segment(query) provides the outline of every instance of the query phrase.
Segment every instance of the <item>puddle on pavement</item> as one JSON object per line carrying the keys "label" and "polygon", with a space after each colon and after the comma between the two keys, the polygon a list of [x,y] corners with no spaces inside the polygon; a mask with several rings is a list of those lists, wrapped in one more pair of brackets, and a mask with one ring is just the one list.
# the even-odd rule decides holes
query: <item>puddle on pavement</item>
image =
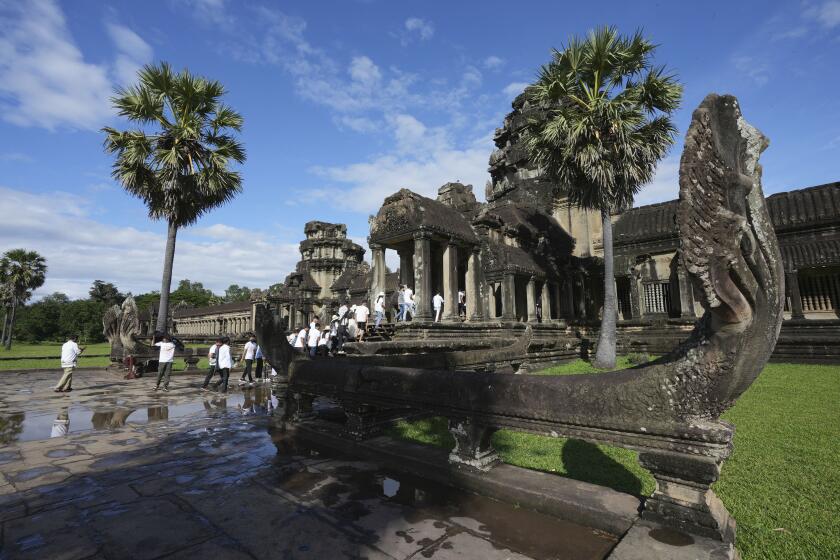
{"label": "puddle on pavement", "polygon": [[308,442],[300,437],[285,436],[275,430],[272,434],[279,458],[290,455],[299,459],[318,457],[312,467],[288,468],[275,479],[277,486],[307,501],[319,501],[333,513],[347,522],[364,524],[364,518],[372,513],[370,499],[403,506],[402,516],[413,524],[432,519],[438,528],[460,526],[491,540],[498,547],[507,548],[536,559],[600,559],[605,557],[617,542],[616,538],[588,527],[463,491],[415,476],[378,469],[372,464]]}
{"label": "puddle on pavement", "polygon": [[247,417],[273,414],[282,404],[269,386],[258,386],[253,388],[235,389],[225,395],[213,392],[190,395],[190,400],[166,403],[166,397],[160,394],[149,407],[149,399],[145,399],[141,406],[132,407],[130,400],[122,396],[116,399],[115,392],[93,390],[90,394],[80,389],[78,396],[84,398],[84,404],[75,404],[58,408],[55,412],[26,412],[0,413],[0,445],[12,443],[48,439],[97,430],[114,430],[129,426],[171,421],[196,416],[207,418],[228,414],[239,414]]}

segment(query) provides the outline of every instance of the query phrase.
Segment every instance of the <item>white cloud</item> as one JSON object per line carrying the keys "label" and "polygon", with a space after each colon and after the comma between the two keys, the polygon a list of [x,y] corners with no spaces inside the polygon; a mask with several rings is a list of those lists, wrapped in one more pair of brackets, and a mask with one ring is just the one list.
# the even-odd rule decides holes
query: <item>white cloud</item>
{"label": "white cloud", "polygon": [[344,115],[334,119],[339,128],[346,128],[361,133],[372,133],[380,130],[380,125],[375,121],[369,118],[363,117],[357,117]]}
{"label": "white cloud", "polygon": [[[59,192],[36,194],[0,186],[0,199],[16,210],[0,222],[0,252],[19,247],[37,251],[47,258],[48,271],[46,284],[35,294],[40,296],[57,291],[65,292],[72,297],[85,297],[94,278],[114,282],[121,290],[139,293],[159,289],[165,243],[164,234],[98,222],[91,215],[92,202],[80,196]],[[297,244],[283,242],[260,231],[251,231],[218,224],[209,226],[182,230],[175,251],[174,279],[189,278],[203,283],[219,294],[231,283],[253,287],[264,287],[282,280],[300,257]]]}
{"label": "white cloud", "polygon": [[530,84],[526,82],[513,82],[508,85],[503,89],[503,93],[510,98],[514,98],[523,92],[525,89]]}
{"label": "white cloud", "polygon": [[505,64],[505,60],[495,55],[491,55],[484,59],[483,64],[484,67],[489,70],[493,70],[497,69],[501,67]]}
{"label": "white cloud", "polygon": [[380,69],[371,59],[366,56],[359,56],[352,59],[349,69],[349,73],[353,80],[358,82],[367,86],[376,86],[381,81],[382,75]]}
{"label": "white cloud", "polygon": [[417,34],[421,40],[427,40],[433,37],[435,30],[432,22],[416,17],[411,17],[406,19],[404,25],[405,29],[409,32]]}
{"label": "white cloud", "polygon": [[118,82],[122,85],[130,84],[136,81],[138,68],[151,61],[153,56],[152,48],[142,38],[129,28],[118,24],[110,23],[105,25],[109,35],[117,48],[118,52],[115,62],[115,71]]}
{"label": "white cloud", "polygon": [[827,29],[832,29],[840,24],[840,0],[828,0],[823,2],[808,6],[804,13],[805,17],[814,20]]}
{"label": "white cloud", "polygon": [[474,185],[475,192],[480,195],[489,176],[487,171],[489,155],[492,149],[492,142],[489,135],[464,147],[454,147],[444,127],[428,127],[410,114],[398,114],[389,118],[396,147],[394,152],[377,156],[366,161],[342,166],[318,167],[311,170],[341,186],[335,188],[346,209],[362,212],[375,212],[381,205],[385,197],[402,188],[408,188],[420,194],[434,198],[439,187],[448,181],[458,181]]}
{"label": "white cloud", "polygon": [[770,71],[769,63],[751,56],[735,56],[732,60],[733,65],[738,72],[752,80],[756,85],[761,86],[765,85],[769,81]]}
{"label": "white cloud", "polygon": [[659,164],[653,180],[640,191],[635,197],[634,206],[639,206],[676,199],[679,195],[679,157],[675,155],[664,158]]}
{"label": "white cloud", "polygon": [[151,48],[135,32],[116,24],[107,24],[107,30],[116,46],[117,55],[113,65],[88,63],[68,30],[64,16],[58,5],[50,0],[38,0],[33,2],[5,4],[0,13],[0,109],[3,119],[15,125],[44,127],[51,130],[61,126],[95,130],[107,122],[113,115],[109,100],[113,90],[112,74],[123,80],[142,63],[151,59]]}
{"label": "white cloud", "polygon": [[0,153],[0,161],[7,162],[30,163],[35,162],[34,158],[27,154],[19,152],[6,152],[4,153]]}
{"label": "white cloud", "polygon": [[0,18],[0,28],[4,29],[0,44],[0,110],[5,120],[20,126],[38,126],[52,129],[60,125],[91,129],[101,126],[112,114],[107,100],[111,92],[111,86],[106,67],[87,63],[70,36],[61,9],[52,1],[42,0],[35,2],[7,4]]}

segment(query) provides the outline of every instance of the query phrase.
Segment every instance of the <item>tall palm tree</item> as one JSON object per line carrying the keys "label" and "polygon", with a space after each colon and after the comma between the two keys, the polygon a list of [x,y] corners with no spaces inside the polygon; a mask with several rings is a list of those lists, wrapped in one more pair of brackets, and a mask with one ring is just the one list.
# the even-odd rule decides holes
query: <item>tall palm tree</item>
{"label": "tall palm tree", "polygon": [[102,129],[106,133],[105,150],[116,155],[112,175],[129,193],[141,199],[147,205],[150,218],[166,220],[168,226],[158,318],[156,327],[158,331],[166,331],[177,229],[193,224],[205,213],[227,202],[241,192],[241,175],[229,167],[234,163],[243,163],[246,157],[243,146],[230,133],[242,131],[243,118],[220,100],[226,91],[220,82],[192,75],[187,69],[175,74],[167,63],[146,65],[138,72],[138,84],[117,90],[112,102],[119,115],[138,125],[138,129],[121,131],[108,127]]}
{"label": "tall palm tree", "polygon": [[614,276],[611,214],[632,205],[634,195],[653,178],[657,164],[674,142],[676,129],[670,117],[680,104],[683,89],[674,75],[661,66],[653,66],[652,59],[656,46],[638,32],[631,36],[621,36],[614,27],[605,27],[590,32],[584,39],[572,37],[562,51],[554,51],[552,61],[540,69],[537,81],[527,89],[529,101],[546,109],[546,117],[529,123],[529,150],[532,161],[564,189],[571,202],[583,208],[600,212],[603,228],[604,266],[604,305],[594,366],[607,368],[615,366],[617,305]]}
{"label": "tall palm tree", "polygon": [[40,287],[44,284],[47,268],[45,258],[35,251],[28,251],[24,249],[14,249],[6,252],[0,260],[0,279],[5,287],[3,291],[7,295],[9,308],[7,318],[4,322],[4,337],[3,344],[7,350],[11,349],[13,331],[17,307],[27,301],[32,296],[32,291]]}

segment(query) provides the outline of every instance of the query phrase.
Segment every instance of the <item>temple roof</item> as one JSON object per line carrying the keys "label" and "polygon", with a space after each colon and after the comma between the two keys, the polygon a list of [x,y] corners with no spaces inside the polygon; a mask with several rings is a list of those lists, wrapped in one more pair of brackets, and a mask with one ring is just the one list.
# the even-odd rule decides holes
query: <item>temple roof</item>
{"label": "temple roof", "polygon": [[613,236],[615,245],[627,243],[656,240],[662,238],[677,237],[676,216],[679,200],[673,200],[665,202],[633,208],[621,214],[618,219],[613,225]]}
{"label": "temple roof", "polygon": [[478,240],[467,219],[458,211],[447,205],[432,199],[422,196],[407,189],[403,189],[386,198],[377,215],[371,220],[370,241],[374,243],[386,242],[396,237],[406,236],[421,231],[450,236],[467,243],[477,243]]}
{"label": "temple roof", "polygon": [[244,301],[242,302],[235,302],[196,308],[185,308],[174,310],[173,317],[180,318],[208,315],[219,315],[229,313],[244,311],[250,311],[252,305],[250,301]]}
{"label": "temple roof", "polygon": [[[807,188],[774,194],[767,197],[767,205],[771,220],[777,233],[793,229],[810,228],[823,225],[840,225],[840,181]],[[669,238],[677,238],[676,215],[679,200],[665,202],[633,208],[621,214],[613,227],[615,245]]]}

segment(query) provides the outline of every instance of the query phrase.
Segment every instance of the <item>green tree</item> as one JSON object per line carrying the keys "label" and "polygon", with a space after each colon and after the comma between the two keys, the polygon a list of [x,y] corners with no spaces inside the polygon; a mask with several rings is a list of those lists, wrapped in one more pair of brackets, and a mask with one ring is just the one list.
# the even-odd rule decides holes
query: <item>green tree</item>
{"label": "green tree", "polygon": [[103,342],[105,338],[102,331],[102,318],[106,310],[110,305],[105,302],[79,299],[61,306],[59,321],[61,338],[73,334],[77,334],[83,343],[90,343]]}
{"label": "green tree", "polygon": [[92,301],[105,303],[109,305],[120,305],[125,298],[124,294],[120,293],[118,289],[114,284],[95,279],[89,291],[89,296]]}
{"label": "green tree", "polygon": [[203,307],[209,305],[211,301],[215,296],[211,290],[205,288],[201,282],[191,282],[188,278],[180,281],[176,290],[171,293],[171,301],[176,302],[183,302],[192,307]]}
{"label": "green tree", "polygon": [[20,307],[14,328],[14,336],[16,340],[30,342],[53,341],[58,339],[62,336],[60,321],[62,309],[68,302],[48,296],[37,302]]}
{"label": "green tree", "polygon": [[236,284],[231,284],[225,291],[225,302],[228,303],[245,301],[249,301],[250,299],[251,290],[245,286],[240,287]]}
{"label": "green tree", "polygon": [[244,163],[246,155],[243,146],[230,133],[241,131],[243,118],[220,100],[226,91],[220,82],[193,75],[187,70],[175,74],[167,63],[147,65],[138,74],[139,83],[124,89],[118,89],[112,101],[118,113],[141,128],[121,131],[105,126],[105,150],[116,155],[112,175],[131,194],[141,199],[146,205],[151,218],[166,220],[168,228],[157,323],[157,329],[163,331],[167,327],[172,272],[177,231],[196,222],[203,214],[229,201],[241,191],[241,175],[229,167],[234,163]]}
{"label": "green tree", "polygon": [[541,69],[537,81],[526,90],[529,101],[545,109],[547,117],[529,122],[529,148],[531,160],[564,190],[571,202],[583,208],[600,212],[603,228],[604,266],[604,305],[594,366],[604,368],[615,367],[617,302],[615,290],[611,214],[632,205],[634,195],[653,178],[657,164],[673,144],[676,130],[671,117],[681,102],[682,88],[674,75],[661,66],[654,66],[652,60],[656,46],[638,32],[632,36],[621,36],[614,27],[605,27],[589,33],[585,39],[573,37],[562,51],[554,51],[552,61]]}
{"label": "green tree", "polygon": [[11,309],[7,312],[8,320],[8,326],[4,328],[6,338],[3,342],[7,350],[11,349],[16,313],[18,307],[26,302],[31,296],[33,291],[44,284],[47,268],[45,259],[35,251],[28,251],[24,249],[13,249],[6,252],[0,262],[0,280],[6,287],[4,292],[8,294],[8,304]]}

